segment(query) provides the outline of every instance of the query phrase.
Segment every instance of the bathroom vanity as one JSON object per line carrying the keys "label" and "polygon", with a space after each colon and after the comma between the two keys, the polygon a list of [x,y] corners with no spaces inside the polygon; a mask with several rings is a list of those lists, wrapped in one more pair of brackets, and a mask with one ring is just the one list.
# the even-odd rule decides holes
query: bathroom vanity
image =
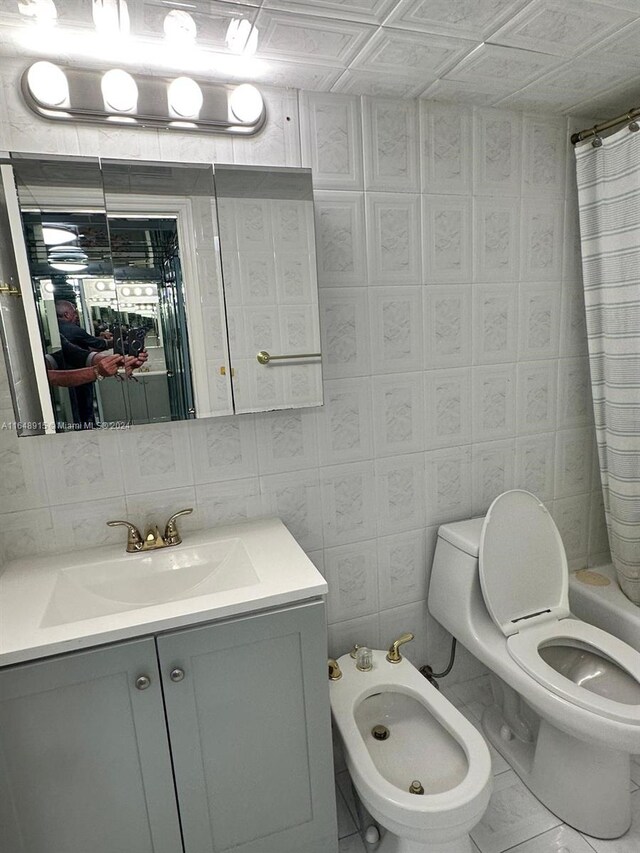
{"label": "bathroom vanity", "polygon": [[[280,521],[268,519],[190,535],[189,542],[157,553],[125,555],[113,548],[97,562],[88,553],[13,563],[0,579],[0,848],[8,853],[148,853],[300,853],[336,853],[337,843],[326,664],[325,583]],[[140,597],[154,595],[172,599],[141,603]]]}

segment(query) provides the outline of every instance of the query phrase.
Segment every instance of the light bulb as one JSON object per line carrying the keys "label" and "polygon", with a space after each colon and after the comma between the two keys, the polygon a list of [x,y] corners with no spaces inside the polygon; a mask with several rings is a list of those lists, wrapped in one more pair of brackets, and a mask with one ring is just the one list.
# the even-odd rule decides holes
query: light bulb
{"label": "light bulb", "polygon": [[264,107],[263,99],[259,91],[252,84],[241,84],[232,93],[229,99],[229,106],[234,117],[241,122],[251,124],[256,122],[262,114]]}
{"label": "light bulb", "polygon": [[67,78],[63,70],[49,61],[39,61],[31,65],[27,73],[27,84],[30,92],[34,99],[40,104],[47,107],[62,107],[69,106],[69,90]]}
{"label": "light bulb", "polygon": [[141,296],[143,291],[142,292],[142,288],[138,286],[135,286],[133,290],[133,294],[136,296]]}
{"label": "light bulb", "polygon": [[174,44],[185,45],[192,44],[195,40],[197,33],[197,27],[193,18],[189,13],[183,10],[172,9],[165,17],[163,26],[165,37]]}
{"label": "light bulb", "polygon": [[127,0],[93,0],[93,20],[97,33],[102,36],[109,36],[128,37],[130,29],[130,21]]}
{"label": "light bulb", "polygon": [[203,94],[201,88],[195,81],[188,77],[182,76],[172,81],[168,89],[168,103],[170,112],[182,118],[197,118],[203,105]]}
{"label": "light bulb", "polygon": [[104,101],[105,109],[117,112],[133,112],[137,109],[138,90],[136,82],[130,74],[120,69],[112,69],[104,74],[101,83],[101,87]]}
{"label": "light bulb", "polygon": [[145,288],[145,295],[151,296],[154,295],[154,288],[150,286],[149,286]]}
{"label": "light bulb", "polygon": [[105,283],[102,281],[97,281],[95,285],[97,291],[104,291],[105,289]]}

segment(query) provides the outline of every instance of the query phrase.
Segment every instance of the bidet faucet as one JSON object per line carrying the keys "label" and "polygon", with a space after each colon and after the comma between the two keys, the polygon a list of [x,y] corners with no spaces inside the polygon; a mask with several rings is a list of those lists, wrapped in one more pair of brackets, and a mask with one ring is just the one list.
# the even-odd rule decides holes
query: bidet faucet
{"label": "bidet faucet", "polygon": [[192,507],[175,512],[168,520],[165,526],[164,536],[161,534],[157,525],[150,526],[143,537],[138,528],[131,522],[124,520],[107,521],[109,527],[125,526],[128,530],[126,553],[135,553],[167,547],[180,544],[182,540],[175,520],[180,516],[193,513]]}
{"label": "bidet faucet", "polygon": [[392,643],[386,656],[386,660],[392,663],[398,663],[403,659],[399,651],[399,647],[404,644],[413,640],[414,638],[414,633],[408,632],[403,634]]}

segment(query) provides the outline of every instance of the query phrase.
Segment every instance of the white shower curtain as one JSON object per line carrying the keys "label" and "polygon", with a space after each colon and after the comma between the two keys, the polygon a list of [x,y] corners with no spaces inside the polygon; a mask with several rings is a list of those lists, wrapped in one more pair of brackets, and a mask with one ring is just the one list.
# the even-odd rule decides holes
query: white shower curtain
{"label": "white shower curtain", "polygon": [[612,557],[621,588],[630,600],[640,606],[640,132],[632,132],[627,126],[595,147],[589,141],[575,147],[587,328],[596,431],[605,507]]}

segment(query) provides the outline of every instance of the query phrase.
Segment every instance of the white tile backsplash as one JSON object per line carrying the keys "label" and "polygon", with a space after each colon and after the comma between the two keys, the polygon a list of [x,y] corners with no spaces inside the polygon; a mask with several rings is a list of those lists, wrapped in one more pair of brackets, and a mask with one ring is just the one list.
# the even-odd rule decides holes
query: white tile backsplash
{"label": "white tile backsplash", "polygon": [[[315,410],[278,412],[19,441],[8,430],[0,433],[2,471],[0,552],[7,556],[83,547],[89,534],[93,541],[123,542],[104,522],[126,512],[138,523],[163,522],[170,511],[192,504],[196,512],[183,520],[185,529],[277,514],[327,576],[330,589],[330,652],[338,656],[355,642],[379,645],[405,629],[417,634],[408,654],[422,664],[428,652],[444,664],[450,640],[427,617],[425,599],[437,525],[482,511],[501,489],[518,485],[549,501],[574,563],[606,550],[606,534],[591,472],[592,418],[576,223],[575,192],[563,118],[485,108],[498,98],[479,80],[441,80],[432,90],[441,101],[399,99],[452,64],[469,43],[505,20],[505,3],[483,4],[484,18],[466,2],[404,3],[396,21],[373,36],[334,94],[265,88],[269,120],[262,134],[239,140],[143,130],[55,127],[30,116],[15,97],[0,112],[0,137],[8,149],[154,159],[312,167],[315,191],[325,407]],[[308,89],[338,81],[364,30],[382,22],[388,3],[338,3],[346,23],[333,23],[330,4],[317,4],[301,29],[289,28],[277,8],[292,5],[275,0],[263,14],[265,51],[286,49],[295,57],[311,37],[315,55],[305,56]],[[476,839],[484,853],[499,843],[520,844],[517,828],[503,826]],[[278,288],[280,273],[263,265],[252,270],[253,287]],[[269,80],[300,86],[290,63],[274,60]],[[457,673],[473,674],[478,665],[462,651]],[[499,54],[485,51],[484,72],[489,73]],[[275,337],[288,334],[291,326],[272,325]],[[10,405],[6,390],[0,390],[2,412]],[[264,307],[258,306],[254,320],[264,324]],[[509,37],[527,39],[526,28]],[[424,34],[407,32],[408,21]]]}

